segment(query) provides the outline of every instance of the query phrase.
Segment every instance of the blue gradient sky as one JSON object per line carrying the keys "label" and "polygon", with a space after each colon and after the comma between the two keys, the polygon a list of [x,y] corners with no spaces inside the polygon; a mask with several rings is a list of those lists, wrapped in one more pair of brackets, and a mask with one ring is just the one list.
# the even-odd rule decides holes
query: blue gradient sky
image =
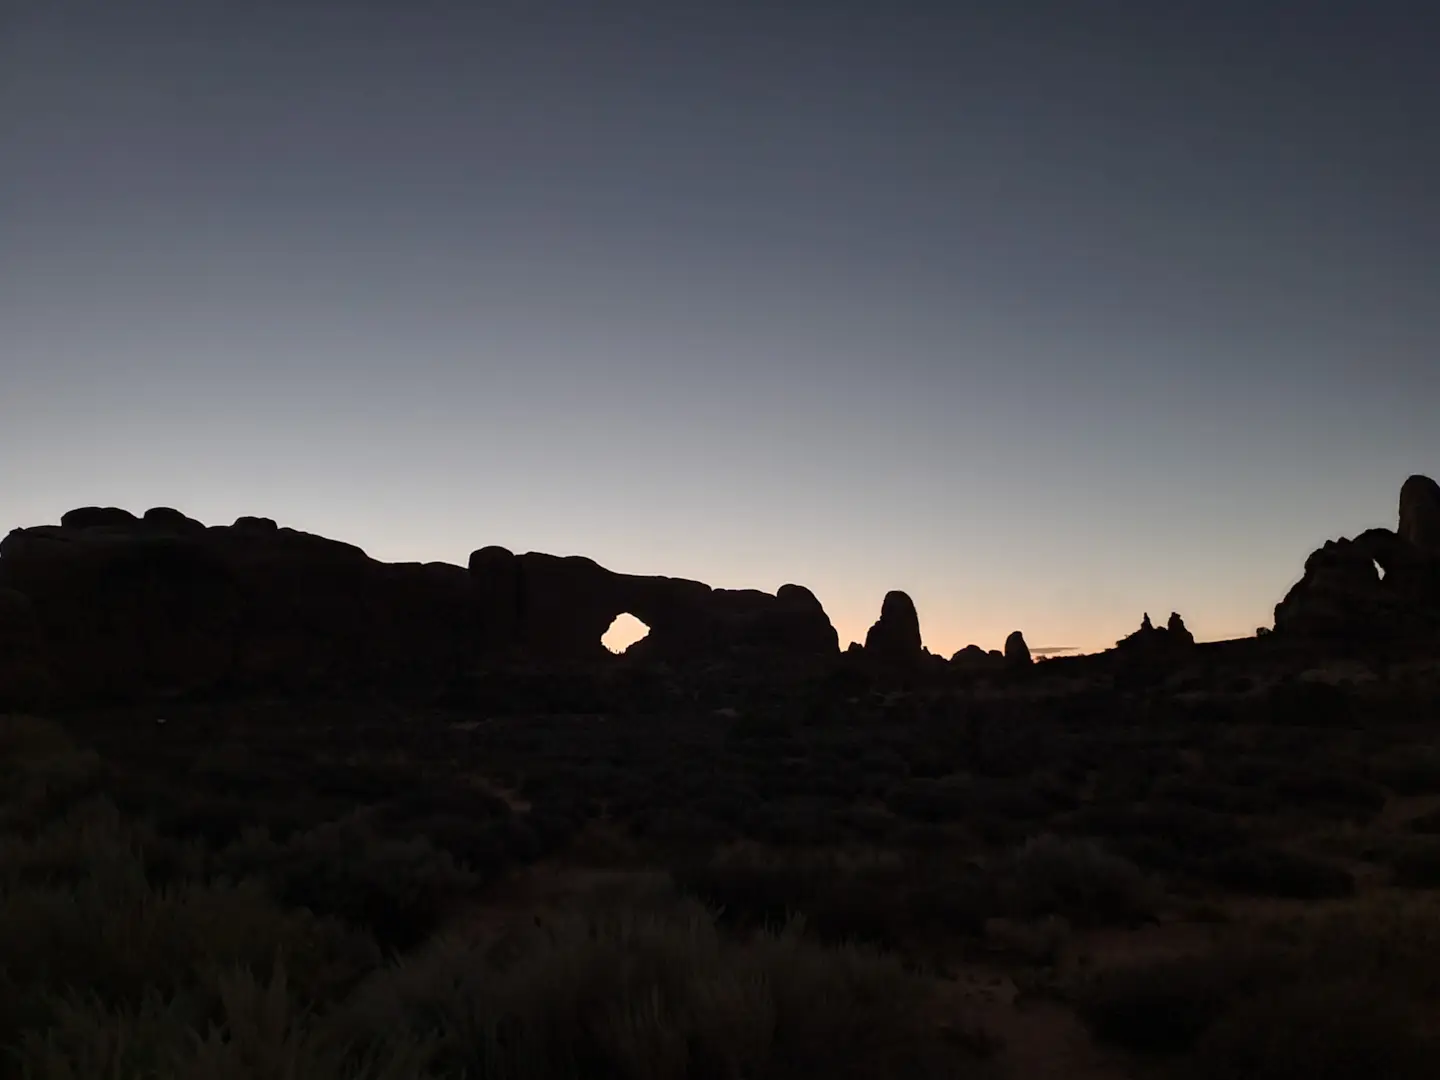
{"label": "blue gradient sky", "polygon": [[615,570],[683,575],[730,587],[812,586],[846,640],[862,636],[890,587],[911,592],[933,651],[997,645],[1018,626],[1033,645],[1104,647],[1151,615],[1180,610],[1200,638],[1253,632],[1324,538],[1394,522],[1398,486],[1411,471],[1440,473],[1440,156],[1435,17],[1424,3],[1085,3],[434,2],[0,1],[0,524],[45,524],[76,504],[172,505],[214,523],[252,512],[360,544],[377,558],[457,561],[483,544],[592,556]]}

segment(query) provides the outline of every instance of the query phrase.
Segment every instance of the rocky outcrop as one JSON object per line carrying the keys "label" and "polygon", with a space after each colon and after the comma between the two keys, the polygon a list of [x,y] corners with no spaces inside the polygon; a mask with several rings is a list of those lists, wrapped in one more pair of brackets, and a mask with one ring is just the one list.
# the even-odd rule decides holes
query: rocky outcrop
{"label": "rocky outcrop", "polygon": [[634,659],[681,662],[700,657],[775,656],[781,658],[832,658],[839,652],[838,636],[819,602],[809,590],[797,585],[785,585],[774,595],[754,590],[722,590],[688,579],[618,574],[586,558],[531,553],[517,556],[493,546],[473,552],[469,565],[479,607],[486,612],[486,637],[490,645],[531,656],[564,661],[590,661],[607,655],[600,639],[617,616],[628,613],[648,625],[650,633],[626,653]]}
{"label": "rocky outcrop", "polygon": [[190,518],[179,511],[169,507],[157,507],[146,511],[141,519],[144,526],[153,529],[168,531],[177,534],[186,534],[195,535],[205,532],[206,526],[200,521]]}
{"label": "rocky outcrop", "polygon": [[980,672],[992,670],[997,667],[997,661],[1003,658],[975,644],[971,644],[953,654],[950,659],[951,666],[966,672]]}
{"label": "rocky outcrop", "polygon": [[122,510],[88,508],[66,514],[62,525],[15,530],[0,543],[0,651],[0,657],[18,655],[18,640],[75,699],[109,699],[224,691],[434,690],[493,659],[517,655],[542,663],[602,662],[610,658],[600,639],[617,614],[628,611],[652,627],[637,656],[674,663],[719,660],[791,663],[837,655],[838,636],[810,590],[789,584],[774,595],[751,590],[717,590],[697,581],[616,574],[588,559],[480,548],[465,567],[436,563],[382,564],[351,545],[279,526],[271,519],[246,517],[227,527],[207,527],[175,510],[160,507],[139,517]]}
{"label": "rocky outcrop", "polygon": [[1183,618],[1177,612],[1172,612],[1167,622],[1166,631],[1175,644],[1185,646],[1195,644],[1195,638],[1185,625]]}
{"label": "rocky outcrop", "polygon": [[1440,555],[1440,485],[1430,478],[1422,475],[1411,475],[1402,486],[1399,501],[1398,535],[1403,540],[1423,551]]}
{"label": "rocky outcrop", "polygon": [[1015,630],[1007,637],[1004,647],[1004,655],[1006,663],[1011,666],[1029,666],[1032,662],[1032,657],[1028,646],[1021,631]]}
{"label": "rocky outcrop", "polygon": [[1116,648],[1127,653],[1154,656],[1162,656],[1186,651],[1195,644],[1195,639],[1178,613],[1172,612],[1164,628],[1155,627],[1148,613],[1144,613],[1139,629],[1116,643]]}
{"label": "rocky outcrop", "polygon": [[887,593],[883,599],[880,617],[868,630],[864,644],[865,656],[872,662],[888,666],[914,666],[920,664],[924,654],[917,610],[911,598],[903,591],[894,590]]}
{"label": "rocky outcrop", "polygon": [[84,507],[69,511],[63,515],[60,523],[62,527],[75,529],[128,527],[134,525],[137,520],[133,514],[125,510],[112,507]]}
{"label": "rocky outcrop", "polygon": [[33,605],[27,596],[14,589],[0,587],[0,652],[16,649],[32,640],[34,631],[34,614]]}
{"label": "rocky outcrop", "polygon": [[1275,609],[1275,631],[1294,637],[1328,638],[1355,642],[1395,640],[1440,633],[1440,487],[1427,477],[1415,475],[1402,485],[1397,532],[1377,527],[1352,538],[1328,541],[1307,558],[1302,576]]}
{"label": "rocky outcrop", "polygon": [[1435,626],[1440,618],[1436,605],[1436,573],[1440,562],[1387,529],[1371,529],[1353,539],[1329,540],[1306,559],[1304,574],[1275,609],[1275,631],[1294,635],[1361,640],[1383,640],[1425,632]]}

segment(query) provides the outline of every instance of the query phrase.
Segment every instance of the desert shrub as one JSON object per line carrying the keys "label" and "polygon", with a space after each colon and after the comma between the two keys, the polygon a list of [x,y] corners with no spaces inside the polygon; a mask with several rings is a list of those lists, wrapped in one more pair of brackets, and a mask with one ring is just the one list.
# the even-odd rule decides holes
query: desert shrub
{"label": "desert shrub", "polygon": [[316,795],[362,804],[379,803],[385,801],[414,781],[414,776],[402,766],[366,761],[330,762],[313,766],[307,781]]}
{"label": "desert shrub", "polygon": [[1425,893],[1357,898],[1337,907],[1280,928],[1279,937],[1295,957],[1294,972],[1312,981],[1361,980],[1380,987],[1387,987],[1416,1001],[1440,1002],[1440,897]]}
{"label": "desert shrub", "polygon": [[282,902],[311,910],[317,914],[335,916],[369,930],[384,947],[408,948],[426,937],[457,904],[479,886],[476,875],[458,864],[448,852],[438,850],[424,837],[404,841],[376,836],[362,817],[354,816],[295,836],[288,844],[278,845],[262,832],[252,832],[216,856],[216,868],[234,878],[253,877],[265,882]]}
{"label": "desert shrub", "polygon": [[1314,985],[1302,983],[1251,998],[1226,1013],[1198,1042],[1193,1062],[1194,1074],[1210,1080],[1369,1080],[1375,1076],[1395,1080],[1413,1080],[1433,1076],[1434,1040],[1425,1037],[1413,1004],[1380,987],[1339,982]]}
{"label": "desert shrub", "polygon": [[[839,819],[840,807],[833,804],[828,806],[815,800],[790,800],[766,805],[761,813],[747,821],[744,832],[747,836],[758,841],[782,847],[808,847],[842,842],[845,838]],[[710,837],[711,843],[718,843],[727,837],[718,832]]]}
{"label": "desert shrub", "polygon": [[1228,852],[1209,861],[1204,868],[1205,877],[1237,892],[1255,895],[1309,900],[1350,896],[1356,887],[1353,876],[1347,869],[1332,862],[1280,848],[1252,845]]}
{"label": "desert shrub", "polygon": [[945,825],[923,822],[902,822],[898,823],[892,837],[893,845],[902,851],[928,853],[954,850],[955,836],[952,828]]}
{"label": "desert shrub", "polygon": [[918,873],[900,908],[899,917],[905,921],[905,926],[926,933],[977,935],[983,933],[986,921],[1000,909],[994,880],[978,866],[947,859],[938,864],[925,867]]}
{"label": "desert shrub", "polygon": [[422,821],[438,818],[463,817],[478,821],[503,818],[510,814],[510,809],[504,801],[488,791],[466,784],[458,784],[445,779],[438,779],[434,782],[415,784],[411,789],[389,795],[379,813],[383,819],[397,822]]}
{"label": "desert shrub", "polygon": [[321,824],[337,814],[336,802],[316,798],[300,783],[262,794],[244,794],[221,787],[212,787],[182,774],[171,776],[155,773],[153,765],[145,768],[117,771],[105,785],[105,793],[127,817],[152,823],[158,832],[172,838],[197,841],[215,850],[235,841],[247,828],[261,827],[280,837]]}
{"label": "desert shrub", "polygon": [[1320,728],[1349,727],[1355,723],[1354,696],[1348,688],[1316,681],[1295,681],[1275,686],[1264,700],[1264,717],[1269,723],[1284,726]]}
{"label": "desert shrub", "polygon": [[316,764],[315,759],[295,760],[273,755],[273,748],[264,746],[265,753],[241,740],[232,738],[202,748],[184,771],[177,770],[172,780],[192,788],[199,787],[209,793],[243,797],[253,802],[264,802],[279,799],[286,802],[293,795],[297,784],[313,791],[316,770],[324,771],[329,767]]}
{"label": "desert shrub", "polygon": [[1065,818],[1065,829],[1068,833],[1094,836],[1106,840],[1108,846],[1128,854],[1135,841],[1149,841],[1187,857],[1208,856],[1234,847],[1246,841],[1246,830],[1243,824],[1225,815],[1182,804],[1158,803],[1140,807],[1087,807]]}
{"label": "desert shrub", "polygon": [[100,757],[91,749],[78,745],[58,723],[27,716],[0,714],[0,799],[0,826],[13,829],[33,828],[99,792],[106,777]]}
{"label": "desert shrub", "polygon": [[757,748],[763,752],[773,752],[776,742],[789,743],[794,733],[794,725],[783,715],[771,712],[751,712],[736,719],[731,723],[726,734],[728,743],[742,745],[752,743],[762,744]]}
{"label": "desert shrub", "polygon": [[1392,748],[1377,755],[1371,760],[1371,772],[1375,779],[1401,795],[1417,795],[1440,794],[1440,747],[1425,745]]}
{"label": "desert shrub", "polygon": [[1127,762],[1116,765],[1113,760],[1109,765],[1098,770],[1094,779],[1091,798],[1099,806],[1122,806],[1141,802],[1149,797],[1157,781],[1156,777],[1144,769]]}
{"label": "desert shrub", "polygon": [[379,955],[370,939],[304,911],[283,912],[258,885],[186,883],[162,888],[152,888],[132,842],[118,835],[115,847],[101,850],[77,839],[70,849],[87,862],[70,869],[63,884],[7,884],[0,887],[0,1042],[8,1045],[22,1030],[40,1028],[50,1022],[57,999],[73,988],[86,988],[96,1001],[117,1009],[138,1007],[147,994],[159,994],[164,1000],[197,993],[208,970],[240,966],[266,977],[283,958],[300,992],[321,997],[347,985],[378,964]]}
{"label": "desert shrub", "polygon": [[1277,801],[1273,793],[1269,791],[1227,783],[1221,780],[1204,780],[1173,777],[1163,779],[1156,784],[1154,794],[1156,798],[1224,815],[1246,815],[1267,813],[1275,808]]}
{"label": "desert shrub", "polygon": [[1183,1075],[1228,1080],[1298,1080],[1381,1076],[1403,1078],[1428,1076],[1428,1054],[1432,1052],[1413,1002],[1385,987],[1341,979],[1316,981],[1305,978],[1297,958],[1266,949],[1246,956],[1235,948],[1209,955],[1178,958],[1109,972],[1088,984],[1076,996],[1081,1017],[1098,1039],[1141,1053],[1168,1056],[1188,1055]]}
{"label": "desert shrub", "polygon": [[776,854],[750,849],[724,851],[708,861],[694,861],[674,867],[671,874],[682,891],[718,911],[723,922],[748,927],[780,928],[794,915],[803,915],[809,930],[825,943],[862,942],[888,946],[901,945],[906,939],[926,932],[978,933],[996,909],[993,882],[980,868],[948,857],[941,859],[811,853]]}
{"label": "desert shrub", "polygon": [[999,907],[1003,914],[1026,917],[1058,914],[1078,923],[1092,925],[1129,924],[1153,915],[1157,898],[1157,890],[1134,863],[1110,852],[1091,839],[1064,838],[1046,834],[1035,838],[994,865],[991,872],[995,881]]}
{"label": "desert shrub", "polygon": [[1305,771],[1291,771],[1280,774],[1274,781],[1273,790],[1284,804],[1303,806],[1313,811],[1330,810],[1344,815],[1367,819],[1380,812],[1384,807],[1387,797],[1382,787],[1361,777],[1332,773]]}
{"label": "desert shrub", "polygon": [[1189,1051],[1237,995],[1249,992],[1257,985],[1257,974],[1249,963],[1237,963],[1233,954],[1215,954],[1175,958],[1113,969],[1087,982],[1075,993],[1079,1015],[1097,1039],[1146,1054],[1177,1055]]}
{"label": "desert shrub", "polygon": [[1426,1015],[1440,1000],[1440,905],[1429,897],[1407,901],[1356,899],[1330,911],[1267,927],[1241,930],[1212,952],[1114,970],[1085,983],[1075,992],[1080,1014],[1097,1038],[1136,1050],[1178,1055],[1194,1049],[1183,1076],[1277,1080],[1308,1077],[1419,1076],[1436,1047],[1424,1037]]}
{"label": "desert shrub", "polygon": [[155,815],[158,827],[173,836],[196,839],[213,849],[218,849],[238,839],[245,829],[256,824],[256,809],[253,801],[236,795],[218,794],[186,794],[170,802],[165,813]]}
{"label": "desert shrub", "polygon": [[777,929],[798,914],[804,914],[811,928],[828,940],[851,938],[874,941],[890,941],[896,919],[894,888],[897,867],[846,868],[834,855],[772,854],[748,848],[721,853],[707,861],[693,861],[676,866],[671,872],[678,887],[721,913],[726,922]]}
{"label": "desert shrub", "polygon": [[903,825],[894,817],[882,809],[866,806],[844,806],[837,812],[837,824],[861,843],[878,843],[886,846],[896,833]]}
{"label": "desert shrub", "polygon": [[1385,858],[1391,867],[1394,884],[1405,888],[1434,889],[1440,888],[1440,839],[1428,837],[1407,837],[1399,839],[1390,846]]}
{"label": "desert shrub", "polygon": [[12,1051],[20,1075],[36,1080],[88,1080],[93,1077],[185,1076],[218,1080],[249,1080],[254,1077],[303,1077],[307,1080],[411,1080],[422,1075],[434,1051],[431,1041],[402,1034],[379,1040],[359,1053],[342,1035],[343,1030],[323,1019],[296,997],[281,966],[266,980],[243,970],[208,973],[205,998],[217,1003],[208,1022],[197,998],[167,997],[148,992],[138,1004],[111,1005],[93,995],[72,993],[54,1002],[52,1021],[46,1029],[26,1031]]}
{"label": "desert shrub", "polygon": [[910,780],[893,786],[886,795],[885,802],[896,814],[916,820],[933,823],[956,822],[987,818],[1004,818],[1015,821],[1036,821],[1048,816],[1053,809],[1043,796],[1028,785],[987,778],[952,778],[943,780],[924,779]]}
{"label": "desert shrub", "polygon": [[384,833],[396,837],[423,837],[436,848],[451,855],[464,868],[475,873],[479,881],[494,880],[513,861],[509,844],[510,830],[507,822],[485,819],[473,820],[456,815],[437,815],[433,817],[410,819],[402,824],[385,822]]}
{"label": "desert shrub", "polygon": [[928,1075],[942,1052],[924,1015],[925,985],[904,972],[898,961],[859,948],[824,949],[806,940],[798,923],[740,944],[721,937],[712,919],[697,907],[641,914],[562,915],[486,937],[439,940],[363,991],[352,1013],[358,1031],[375,1033],[400,1028],[433,1034],[438,1046],[432,1068],[444,1075],[525,1077],[640,1076],[656,1078]]}
{"label": "desert shrub", "polygon": [[[688,808],[675,807],[655,817],[646,832],[646,838],[668,851],[709,851],[730,837],[731,833],[725,824]],[[772,811],[764,817],[770,839],[778,843],[804,843],[808,831],[803,824],[796,826],[796,819],[792,816]]]}
{"label": "desert shrub", "polygon": [[30,884],[59,886],[84,882],[106,867],[135,864],[152,886],[186,880],[204,873],[205,853],[200,847],[159,835],[148,823],[127,821],[109,799],[97,798],[79,804],[29,835],[11,831],[0,835],[0,883],[11,886]]}

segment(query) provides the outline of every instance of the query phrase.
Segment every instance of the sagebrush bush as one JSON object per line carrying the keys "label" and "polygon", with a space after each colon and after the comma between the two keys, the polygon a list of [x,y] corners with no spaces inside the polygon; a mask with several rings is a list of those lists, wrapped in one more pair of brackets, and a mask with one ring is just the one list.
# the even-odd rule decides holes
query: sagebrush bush
{"label": "sagebrush bush", "polygon": [[1421,889],[1440,889],[1440,838],[1432,835],[1401,837],[1386,845],[1385,858],[1391,869],[1393,884],[1404,888]]}
{"label": "sagebrush bush", "polygon": [[1111,971],[1080,986],[1076,995],[1081,1017],[1099,1039],[1134,1050],[1188,1057],[1181,1075],[1228,1080],[1289,1080],[1383,1076],[1407,1080],[1429,1075],[1437,1047],[1427,1021],[1440,1001],[1440,905],[1429,899],[1357,899],[1327,912],[1268,927],[1238,930],[1212,951]]}
{"label": "sagebrush bush", "polygon": [[664,913],[589,915],[568,914],[486,934],[439,939],[367,987],[357,999],[351,1018],[361,1032],[387,1032],[398,1026],[437,1038],[436,1066],[443,1075],[530,1078],[631,1077],[757,1077],[928,1075],[944,1057],[954,1066],[955,1052],[943,1053],[925,1016],[926,984],[906,973],[897,960],[859,948],[823,948],[806,939],[798,922],[738,944],[721,936],[712,917],[697,906],[681,906]]}
{"label": "sagebrush bush", "polygon": [[[91,1080],[95,1078],[184,1077],[190,1080],[411,1080],[425,1076],[434,1053],[432,1041],[398,1032],[363,1049],[352,1045],[331,1017],[319,1015],[294,995],[281,966],[264,981],[245,970],[209,972],[198,998],[171,997],[149,992],[136,1004],[111,1005],[92,994],[69,994],[54,1003],[51,1023],[46,1029],[26,1031],[12,1054],[21,1074],[29,1080]],[[196,1004],[201,999],[219,1003],[208,1020]]]}
{"label": "sagebrush bush", "polygon": [[1264,700],[1265,720],[1276,725],[1312,728],[1341,728],[1353,725],[1356,719],[1355,694],[1349,688],[1317,681],[1295,681],[1275,686]]}
{"label": "sagebrush bush", "polygon": [[1189,1072],[1199,1080],[1284,1080],[1419,1080],[1433,1076],[1435,1040],[1425,1033],[1424,1020],[1411,1003],[1384,988],[1357,982],[1310,984],[1303,982],[1248,999],[1241,1007],[1229,1009],[1198,1041]]}
{"label": "sagebrush bush", "polygon": [[1224,854],[1210,861],[1205,867],[1206,877],[1239,893],[1291,899],[1312,900],[1346,897],[1355,892],[1355,877],[1343,866],[1305,854],[1271,846],[1250,845]]}
{"label": "sagebrush bush", "polygon": [[215,858],[216,867],[234,878],[253,877],[263,881],[285,903],[340,918],[370,931],[384,947],[408,948],[422,940],[478,885],[478,877],[422,837],[401,840],[375,835],[362,815],[356,815],[295,835],[287,844],[276,844],[262,831],[250,831]]}
{"label": "sagebrush bush", "polygon": [[1004,914],[1028,917],[1057,914],[1081,925],[1132,924],[1154,915],[1158,896],[1155,886],[1135,864],[1088,839],[1062,837],[1046,834],[1032,839],[996,864],[992,871],[997,885],[1000,909]]}
{"label": "sagebrush bush", "polygon": [[1082,1018],[1098,1039],[1138,1052],[1160,1055],[1179,1055],[1188,1052],[1237,995],[1251,991],[1257,977],[1249,964],[1239,964],[1232,954],[1181,957],[1115,969],[1085,983],[1076,994],[1076,1004]]}
{"label": "sagebrush bush", "polygon": [[90,864],[70,869],[59,883],[7,883],[0,887],[0,1044],[9,1044],[23,1031],[51,1024],[56,1003],[81,988],[118,1014],[138,1008],[148,995],[191,1001],[191,1016],[203,1020],[213,1006],[200,991],[210,970],[241,966],[264,977],[281,963],[287,964],[298,990],[319,999],[339,991],[379,964],[380,955],[371,939],[303,910],[284,911],[254,882],[234,885],[193,882],[152,888],[133,842],[119,833],[115,849],[75,845]]}
{"label": "sagebrush bush", "polygon": [[102,761],[92,749],[79,746],[62,727],[54,722],[27,716],[0,714],[0,823],[0,829],[30,830],[98,792],[104,773]]}
{"label": "sagebrush bush", "polygon": [[1332,772],[1293,770],[1280,774],[1273,783],[1272,789],[1280,800],[1280,804],[1290,808],[1303,808],[1313,813],[1324,813],[1367,820],[1384,809],[1387,796],[1383,787],[1365,778]]}
{"label": "sagebrush bush", "polygon": [[1440,794],[1440,746],[1420,745],[1390,748],[1376,755],[1371,761],[1371,774],[1375,779],[1400,795],[1419,795]]}

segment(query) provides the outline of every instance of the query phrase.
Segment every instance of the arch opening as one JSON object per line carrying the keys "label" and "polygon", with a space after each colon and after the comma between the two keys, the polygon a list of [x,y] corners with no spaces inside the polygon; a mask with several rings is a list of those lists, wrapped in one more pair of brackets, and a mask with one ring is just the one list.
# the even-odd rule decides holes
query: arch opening
{"label": "arch opening", "polygon": [[1386,576],[1385,568],[1380,564],[1378,560],[1373,560],[1373,564],[1379,579],[1383,581]]}
{"label": "arch opening", "polygon": [[635,616],[627,612],[622,612],[613,619],[610,626],[601,638],[601,642],[608,651],[617,655],[623,655],[630,647],[646,638],[650,632],[650,627]]}

